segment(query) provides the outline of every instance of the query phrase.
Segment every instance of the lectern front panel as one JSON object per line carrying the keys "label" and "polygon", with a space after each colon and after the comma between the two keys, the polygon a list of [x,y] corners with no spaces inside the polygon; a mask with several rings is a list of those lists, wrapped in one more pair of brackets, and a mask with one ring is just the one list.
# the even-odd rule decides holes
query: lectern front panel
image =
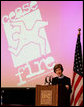
{"label": "lectern front panel", "polygon": [[42,85],[37,85],[36,88],[36,106],[57,106],[58,104],[58,85],[51,85],[45,86],[47,85],[40,86]]}

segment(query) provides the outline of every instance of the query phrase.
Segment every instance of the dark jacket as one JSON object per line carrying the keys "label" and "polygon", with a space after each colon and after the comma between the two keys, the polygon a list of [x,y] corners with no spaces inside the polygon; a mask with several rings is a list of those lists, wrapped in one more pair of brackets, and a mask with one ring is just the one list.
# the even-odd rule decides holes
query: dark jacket
{"label": "dark jacket", "polygon": [[[57,84],[59,85],[59,89],[58,89],[59,91],[58,92],[61,92],[59,93],[59,101],[58,102],[61,107],[61,105],[64,105],[64,106],[70,106],[70,94],[72,92],[72,88],[71,88],[71,82],[70,82],[70,78],[67,77],[65,76],[63,78],[58,78],[58,77],[56,77],[52,79],[52,85],[56,85]],[[69,90],[66,89],[65,85],[69,85]],[[65,93],[63,93],[64,92],[63,90],[65,90]],[[60,86],[61,86],[61,87]],[[65,94],[66,93],[66,94]]]}
{"label": "dark jacket", "polygon": [[60,78],[56,77],[52,79],[52,85],[60,84],[64,86],[67,85],[69,85],[69,93],[73,92],[72,91],[70,78],[69,78],[65,76],[62,78]]}

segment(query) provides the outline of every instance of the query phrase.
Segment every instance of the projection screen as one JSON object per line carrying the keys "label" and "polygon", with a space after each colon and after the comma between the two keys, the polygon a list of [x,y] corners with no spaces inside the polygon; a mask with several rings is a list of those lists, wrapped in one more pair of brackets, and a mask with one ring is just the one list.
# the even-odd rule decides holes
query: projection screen
{"label": "projection screen", "polygon": [[81,28],[81,42],[83,45],[83,38],[82,40],[83,30],[83,2],[81,1],[1,1],[1,87],[34,87],[37,85],[44,85],[45,83],[45,78],[46,76],[50,76],[55,77],[53,70],[54,65],[60,63],[63,65],[64,69],[63,74],[71,78],[72,81],[73,69],[74,57],[76,41],[79,27]]}

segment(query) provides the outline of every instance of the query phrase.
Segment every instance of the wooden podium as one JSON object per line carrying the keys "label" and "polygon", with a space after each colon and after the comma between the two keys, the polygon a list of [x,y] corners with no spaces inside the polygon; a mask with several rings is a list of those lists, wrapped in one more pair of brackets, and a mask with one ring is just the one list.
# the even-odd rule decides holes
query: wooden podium
{"label": "wooden podium", "polygon": [[66,88],[61,85],[37,85],[36,88],[36,100],[35,98],[36,102],[35,100],[35,106],[64,106],[69,105],[69,96],[67,92]]}
{"label": "wooden podium", "polygon": [[36,88],[36,106],[57,106],[58,104],[58,85],[49,85],[45,86],[47,85],[40,86],[42,85],[37,85]]}

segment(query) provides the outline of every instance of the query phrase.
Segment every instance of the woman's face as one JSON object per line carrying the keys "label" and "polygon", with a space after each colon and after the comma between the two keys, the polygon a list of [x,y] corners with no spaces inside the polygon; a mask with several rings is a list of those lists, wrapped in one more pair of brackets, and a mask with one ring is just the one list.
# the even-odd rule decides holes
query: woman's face
{"label": "woman's face", "polygon": [[62,76],[62,70],[59,68],[58,67],[55,71],[59,78],[60,77]]}

